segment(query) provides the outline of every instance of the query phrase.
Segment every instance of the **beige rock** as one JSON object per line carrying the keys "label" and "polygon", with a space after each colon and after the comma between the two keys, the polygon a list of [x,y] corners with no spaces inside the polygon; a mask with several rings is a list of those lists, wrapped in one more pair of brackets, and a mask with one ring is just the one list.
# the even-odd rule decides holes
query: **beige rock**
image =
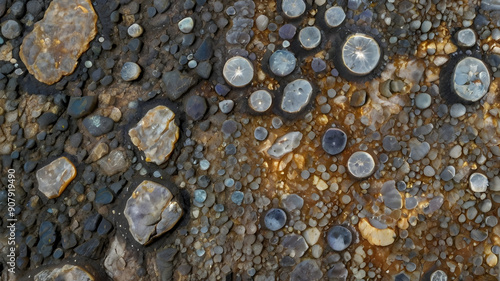
{"label": "beige rock", "polygon": [[303,234],[304,238],[306,241],[310,246],[314,245],[318,242],[319,238],[321,235],[321,233],[318,228],[314,227],[313,228],[309,228],[304,231]]}
{"label": "beige rock", "polygon": [[486,262],[490,267],[494,267],[496,266],[498,262],[498,257],[494,254],[493,253],[489,254],[486,258]]}
{"label": "beige rock", "polygon": [[97,163],[102,170],[106,175],[111,176],[120,172],[126,171],[130,165],[130,163],[124,152],[118,149],[114,149],[111,153],[97,161]]}
{"label": "beige rock", "polygon": [[396,234],[394,230],[387,228],[382,230],[374,227],[370,224],[366,218],[362,218],[358,225],[361,236],[365,239],[371,244],[377,246],[387,246],[392,244],[395,240]]}
{"label": "beige rock", "polygon": [[138,122],[137,126],[129,130],[129,135],[134,145],[144,152],[146,157],[146,161],[156,163],[158,166],[167,161],[172,152],[179,137],[179,129],[174,120],[176,115],[166,106],[158,106],[146,112],[148,113]]}
{"label": "beige rock", "polygon": [[93,40],[97,32],[96,23],[98,19],[90,0],[53,0],[46,11],[43,19],[35,24],[32,32],[25,37],[20,49],[20,56],[29,71],[37,80],[50,85],[59,81],[63,76],[71,74],[77,66],[78,59],[82,53],[88,49],[89,42]]}
{"label": "beige rock", "polygon": [[136,241],[142,244],[148,244],[152,239],[161,235],[171,229],[179,220],[183,214],[183,210],[177,202],[172,201],[173,197],[172,193],[165,187],[157,183],[151,181],[145,180],[138,186],[127,201],[124,214],[129,224],[129,230]]}
{"label": "beige rock", "polygon": [[106,143],[102,142],[101,142],[95,146],[92,150],[88,159],[88,162],[91,163],[96,161],[100,159],[109,153],[109,147]]}
{"label": "beige rock", "polygon": [[52,162],[46,166],[38,170],[36,174],[39,189],[44,195],[50,199],[60,196],[67,186],[76,176],[76,169],[72,162],[65,157],[60,157]]}
{"label": "beige rock", "polygon": [[66,265],[52,269],[43,270],[38,273],[34,276],[34,281],[60,280],[88,281],[92,281],[95,280],[93,276],[81,267],[74,265],[66,264]]}

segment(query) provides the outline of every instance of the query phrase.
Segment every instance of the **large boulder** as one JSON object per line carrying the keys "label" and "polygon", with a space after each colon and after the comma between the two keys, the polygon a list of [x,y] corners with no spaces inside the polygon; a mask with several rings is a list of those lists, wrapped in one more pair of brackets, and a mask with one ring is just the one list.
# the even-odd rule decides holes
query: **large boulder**
{"label": "large boulder", "polygon": [[172,200],[174,195],[165,187],[157,183],[151,181],[145,180],[137,187],[128,200],[124,212],[125,216],[129,224],[129,230],[136,241],[142,244],[148,244],[153,239],[172,229],[182,216],[183,211],[178,202]]}
{"label": "large boulder", "polygon": [[89,42],[93,40],[97,32],[96,24],[97,20],[97,15],[94,10],[90,0],[75,0],[71,1],[63,0],[53,0],[46,11],[43,19],[35,24],[32,32],[25,37],[20,49],[20,56],[29,71],[38,80],[49,85],[56,83],[64,76],[72,73],[76,67],[80,55],[88,49]]}
{"label": "large boulder", "polygon": [[160,165],[167,161],[174,148],[179,136],[179,129],[174,120],[176,115],[166,106],[158,106],[146,112],[147,113],[138,123],[135,127],[129,130],[129,135],[134,145],[144,152],[146,156],[146,161],[155,163]]}

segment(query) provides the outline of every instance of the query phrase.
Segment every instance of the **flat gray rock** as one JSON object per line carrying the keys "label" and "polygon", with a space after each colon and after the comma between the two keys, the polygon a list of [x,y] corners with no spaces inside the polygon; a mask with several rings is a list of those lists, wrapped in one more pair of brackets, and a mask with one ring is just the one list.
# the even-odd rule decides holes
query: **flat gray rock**
{"label": "flat gray rock", "polygon": [[187,75],[182,73],[177,70],[166,72],[162,75],[162,80],[164,84],[166,92],[168,98],[172,100],[176,100],[182,96],[185,93],[192,87],[196,84],[197,80],[194,76]]}

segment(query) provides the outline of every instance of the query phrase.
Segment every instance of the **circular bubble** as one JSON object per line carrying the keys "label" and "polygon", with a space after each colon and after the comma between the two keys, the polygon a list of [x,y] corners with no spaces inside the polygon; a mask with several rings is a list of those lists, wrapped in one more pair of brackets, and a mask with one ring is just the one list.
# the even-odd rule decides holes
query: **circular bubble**
{"label": "circular bubble", "polygon": [[348,169],[351,174],[355,177],[360,179],[365,178],[370,176],[374,173],[375,169],[375,162],[373,158],[369,153],[362,151],[354,152],[348,160]]}
{"label": "circular bubble", "polygon": [[474,57],[465,57],[459,61],[455,67],[452,77],[452,81],[454,92],[461,98],[468,101],[473,102],[477,101],[483,97],[488,92],[491,80],[490,72],[484,62]]}
{"label": "circular bubble", "polygon": [[349,36],[342,47],[342,57],[344,64],[348,69],[348,70],[357,75],[365,75],[373,71],[379,62],[381,55],[381,51],[378,43],[374,38],[365,34],[357,33]]}
{"label": "circular bubble", "polygon": [[281,209],[277,208],[271,208],[266,214],[264,218],[264,223],[266,227],[267,228],[272,231],[276,231],[282,228],[283,228],[286,223],[287,219],[287,216],[285,212]]}
{"label": "circular bubble", "polygon": [[270,69],[275,75],[282,77],[289,75],[295,69],[296,63],[296,59],[293,53],[286,50],[278,50],[271,55],[269,59],[269,63]]}
{"label": "circular bubble", "polygon": [[325,151],[329,154],[331,155],[335,155],[340,153],[345,149],[347,141],[347,137],[345,133],[341,130],[336,128],[331,128],[327,130],[323,136],[322,141],[322,146]]}
{"label": "circular bubble", "polygon": [[247,59],[243,57],[239,56],[235,56],[226,61],[223,70],[223,75],[226,81],[231,85],[235,87],[243,87],[247,85],[252,81],[254,74],[254,69],[252,63]]}
{"label": "circular bubble", "polygon": [[299,40],[303,48],[308,50],[316,48],[320,43],[321,41],[321,33],[319,29],[313,26],[309,26],[311,27],[306,27],[302,29],[299,33]]}
{"label": "circular bubble", "polygon": [[304,1],[305,0],[283,0],[282,3],[282,9],[285,15],[290,18],[296,18],[300,16],[304,13],[306,9],[306,5]]}
{"label": "circular bubble", "polygon": [[271,107],[272,103],[272,97],[270,93],[265,90],[257,90],[250,95],[249,100],[249,106],[254,110],[257,112],[264,112],[268,110]]}
{"label": "circular bubble", "polygon": [[332,27],[336,27],[340,25],[345,20],[346,16],[345,12],[342,8],[338,6],[336,6],[329,8],[325,13],[325,20],[328,26]]}
{"label": "circular bubble", "polygon": [[349,247],[352,242],[352,234],[347,228],[338,225],[333,227],[328,231],[327,237],[327,241],[330,247],[335,251],[342,251]]}

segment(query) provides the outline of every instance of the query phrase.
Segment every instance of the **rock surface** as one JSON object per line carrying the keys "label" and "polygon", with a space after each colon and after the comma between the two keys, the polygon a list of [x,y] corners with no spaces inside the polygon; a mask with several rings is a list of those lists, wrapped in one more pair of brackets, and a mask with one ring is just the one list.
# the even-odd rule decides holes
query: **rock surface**
{"label": "rock surface", "polygon": [[273,145],[269,148],[268,153],[271,157],[278,159],[279,159],[286,154],[293,151],[293,150],[299,146],[303,135],[299,132],[291,132],[277,139]]}
{"label": "rock surface", "polygon": [[129,130],[129,135],[132,141],[132,143],[145,153],[146,157],[146,161],[156,163],[158,166],[167,161],[174,148],[179,136],[179,129],[175,122],[175,113],[165,106],[157,106],[147,112],[145,116],[139,121],[135,127]]}
{"label": "rock surface", "polygon": [[78,0],[72,1],[56,0],[51,2],[45,14],[43,19],[35,24],[32,32],[25,37],[19,53],[22,60],[31,74],[39,81],[50,85],[59,81],[63,76],[71,74],[77,66],[78,59],[82,53],[86,51],[90,42],[94,38],[97,33],[97,16],[91,3],[89,0]]}
{"label": "rock surface", "polygon": [[165,187],[157,183],[146,180],[137,186],[132,195],[127,201],[124,214],[129,224],[129,230],[136,241],[142,244],[148,244],[153,239],[163,234],[175,226],[184,213],[178,202],[172,200],[174,195]]}
{"label": "rock surface", "polygon": [[60,196],[67,186],[76,176],[76,169],[72,162],[65,157],[62,157],[55,160],[37,171],[36,175],[38,183],[38,188],[44,195],[50,199]]}
{"label": "rock surface", "polygon": [[87,271],[80,267],[75,265],[66,264],[53,269],[49,269],[43,270],[37,274],[33,277],[35,281],[60,280],[86,281],[91,281],[95,280],[93,276]]}

